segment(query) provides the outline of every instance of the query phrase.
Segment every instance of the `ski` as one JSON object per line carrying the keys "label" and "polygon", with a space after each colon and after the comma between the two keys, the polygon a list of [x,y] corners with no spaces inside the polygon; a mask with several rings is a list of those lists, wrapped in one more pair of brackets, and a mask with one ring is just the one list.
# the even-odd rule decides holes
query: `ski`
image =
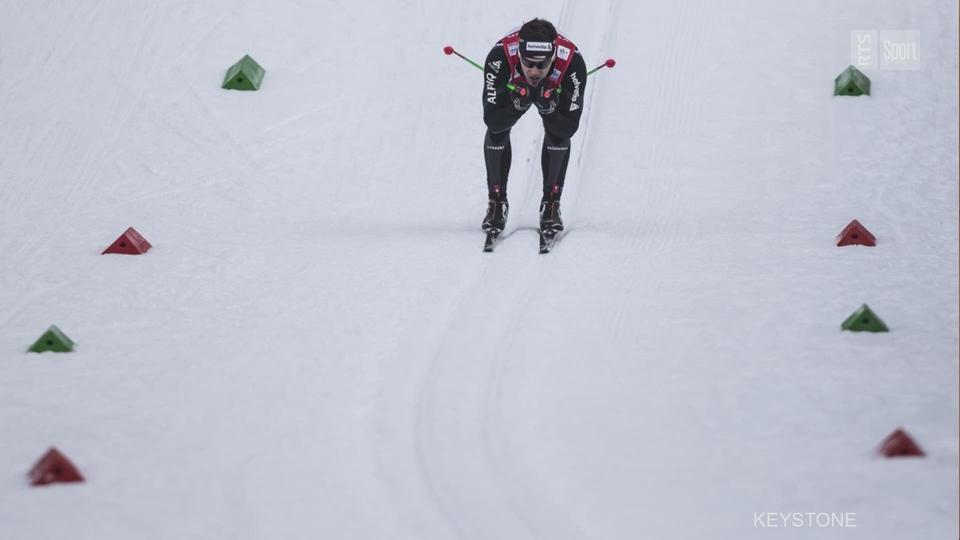
{"label": "ski", "polygon": [[[559,239],[560,231],[551,229],[552,230],[543,230],[539,231],[539,254],[545,254],[550,253]],[[495,247],[499,242],[502,231],[496,230],[489,230],[486,235],[484,244],[483,251],[488,253],[493,252]]]}
{"label": "ski", "polygon": [[494,229],[492,229],[487,232],[484,245],[483,252],[493,252],[494,247],[502,231]]}
{"label": "ski", "polygon": [[539,254],[549,254],[557,241],[558,231],[554,230],[540,230],[539,235]]}

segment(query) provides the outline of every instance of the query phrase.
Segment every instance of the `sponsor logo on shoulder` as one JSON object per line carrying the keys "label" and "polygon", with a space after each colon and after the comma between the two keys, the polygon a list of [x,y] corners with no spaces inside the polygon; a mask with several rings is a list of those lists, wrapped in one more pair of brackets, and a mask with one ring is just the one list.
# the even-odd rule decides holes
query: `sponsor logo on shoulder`
{"label": "sponsor logo on shoulder", "polygon": [[557,54],[560,59],[567,60],[571,52],[569,48],[565,46],[558,46]]}
{"label": "sponsor logo on shoulder", "polygon": [[508,54],[511,56],[516,56],[518,53],[519,47],[519,43],[513,42],[515,43],[511,43],[508,47]]}
{"label": "sponsor logo on shoulder", "polygon": [[502,66],[502,61],[499,60],[488,63],[488,67],[490,67],[494,72],[499,74],[499,72]]}

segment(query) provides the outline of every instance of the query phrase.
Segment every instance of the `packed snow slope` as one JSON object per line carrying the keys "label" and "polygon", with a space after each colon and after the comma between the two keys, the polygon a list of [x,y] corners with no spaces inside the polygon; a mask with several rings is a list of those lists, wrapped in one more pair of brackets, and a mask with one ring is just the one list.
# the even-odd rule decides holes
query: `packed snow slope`
{"label": "packed snow slope", "polygon": [[[954,539],[958,537],[958,15],[956,2],[926,0],[573,2],[309,2],[301,0],[183,2],[3,0],[0,19],[0,539],[549,539]],[[448,43],[479,61],[502,34],[533,16],[547,17],[579,45],[590,67],[612,56],[619,64],[589,77],[583,121],[575,137],[563,206],[568,233],[549,256],[536,254],[541,124],[531,112],[514,128],[508,231],[495,254],[483,254],[479,226],[485,206],[480,71],[440,50]],[[833,78],[850,63],[850,31],[918,30],[920,70],[871,70],[872,97],[833,98]],[[63,450],[87,476],[87,483],[31,489],[24,474],[49,445]],[[854,527],[768,527],[755,516],[789,512],[852,514]],[[246,53],[267,69],[258,93],[220,90],[225,70]],[[882,460],[875,447],[900,425],[928,452],[924,459]],[[840,322],[865,302],[891,327],[886,335],[840,332]],[[52,323],[79,344],[72,354],[27,354],[26,349]],[[99,255],[129,225],[155,245],[141,257]],[[877,247],[835,248],[833,237],[855,217],[878,237]]]}

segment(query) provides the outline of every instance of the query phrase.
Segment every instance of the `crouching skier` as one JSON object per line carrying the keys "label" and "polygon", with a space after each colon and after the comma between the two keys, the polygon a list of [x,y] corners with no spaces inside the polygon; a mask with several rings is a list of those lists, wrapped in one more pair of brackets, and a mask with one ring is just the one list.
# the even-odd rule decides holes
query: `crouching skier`
{"label": "crouching skier", "polygon": [[488,234],[485,250],[490,251],[498,235],[504,230],[508,214],[507,184],[511,161],[510,131],[520,117],[534,105],[542,119],[544,131],[541,159],[543,178],[543,193],[540,205],[541,252],[547,252],[556,234],[564,229],[559,207],[569,158],[571,138],[578,129],[583,107],[587,75],[586,64],[575,45],[557,32],[553,24],[543,19],[535,19],[524,23],[519,31],[502,38],[487,55],[484,72],[485,79],[483,97],[484,119],[487,129],[484,140],[484,153],[489,202],[482,227]]}

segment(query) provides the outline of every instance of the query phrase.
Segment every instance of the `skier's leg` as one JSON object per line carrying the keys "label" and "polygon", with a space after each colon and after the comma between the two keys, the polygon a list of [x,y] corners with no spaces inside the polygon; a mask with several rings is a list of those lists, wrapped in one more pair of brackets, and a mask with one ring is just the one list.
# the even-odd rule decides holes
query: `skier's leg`
{"label": "skier's leg", "polygon": [[542,231],[551,231],[555,232],[563,230],[563,224],[560,214],[560,200],[570,153],[570,138],[553,135],[549,130],[545,130],[541,159],[543,178],[543,194],[540,209],[540,226]]}
{"label": "skier's leg", "polygon": [[488,129],[484,141],[484,154],[486,169],[489,198],[499,200],[506,198],[507,181],[512,159],[512,153],[510,141],[510,128],[499,132],[494,132]]}
{"label": "skier's leg", "polygon": [[542,148],[541,161],[543,176],[543,200],[559,200],[562,191],[570,153],[570,137],[557,137],[546,130]]}
{"label": "skier's leg", "polygon": [[484,155],[487,174],[488,192],[488,202],[487,211],[482,224],[482,229],[486,231],[502,231],[505,227],[509,207],[508,207],[506,187],[512,156],[510,141],[510,127],[502,131],[494,132],[488,129],[484,141]]}

